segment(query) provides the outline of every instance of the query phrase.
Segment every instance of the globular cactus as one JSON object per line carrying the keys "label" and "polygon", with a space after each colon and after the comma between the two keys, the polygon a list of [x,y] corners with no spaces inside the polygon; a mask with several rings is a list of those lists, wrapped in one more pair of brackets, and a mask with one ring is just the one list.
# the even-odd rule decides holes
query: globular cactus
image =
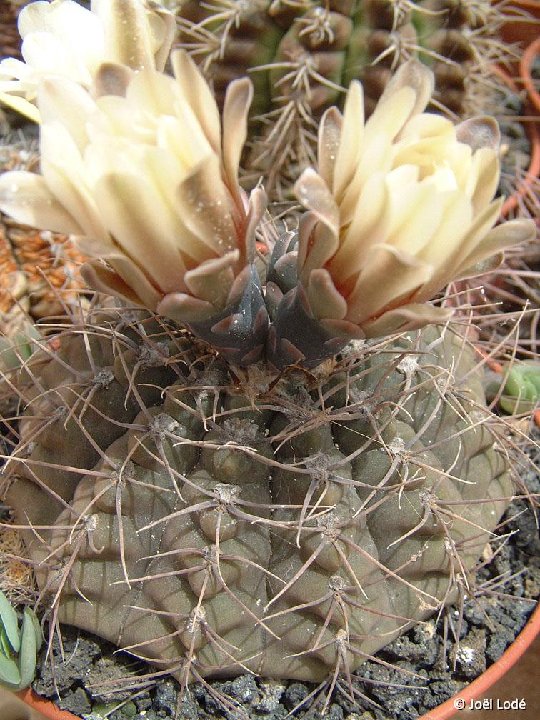
{"label": "globular cactus", "polygon": [[424,111],[433,92],[433,75],[421,62],[406,62],[391,79],[370,118],[365,120],[363,87],[352,81],[342,113],[332,106],[321,116],[316,167],[305,169],[294,183],[299,207],[284,220],[266,208],[265,189],[242,190],[240,167],[254,87],[246,77],[228,84],[221,113],[209,86],[184,49],[171,52],[170,15],[138,0],[103,0],[91,18],[69,0],[26,8],[27,41],[47,45],[72,22],[74,38],[89,23],[103,58],[87,52],[76,69],[61,64],[42,78],[36,52],[33,67],[16,68],[6,94],[20,91],[20,75],[26,73],[27,95],[15,101],[41,121],[41,175],[14,170],[0,177],[0,207],[18,221],[77,236],[79,245],[93,256],[82,272],[89,285],[122,301],[96,299],[87,316],[55,334],[6,378],[5,386],[18,397],[20,412],[7,419],[20,439],[6,463],[3,493],[22,529],[53,632],[60,620],[99,634],[183,680],[250,672],[314,681],[352,669],[408,627],[470,590],[473,569],[512,494],[506,449],[484,398],[481,373],[465,329],[451,323],[451,303],[429,302],[453,280],[493,269],[505,248],[531,239],[535,223],[517,219],[494,228],[502,200],[494,200],[499,170],[497,124],[485,116],[458,124]]}
{"label": "globular cactus", "polygon": [[300,170],[314,162],[318,121],[329,105],[342,105],[349,83],[356,78],[362,81],[368,114],[372,112],[393,72],[411,57],[418,57],[432,68],[435,76],[435,91],[432,98],[433,106],[456,117],[464,117],[482,111],[489,91],[486,84],[492,62],[508,58],[511,52],[496,35],[503,16],[502,8],[488,0],[471,2],[462,0],[344,0],[254,1],[217,0],[211,3],[200,3],[193,0],[173,0],[167,3],[176,12],[179,25],[178,44],[189,50],[212,83],[218,99],[222,103],[226,88],[233,79],[249,74],[254,84],[255,97],[252,109],[251,148],[245,160],[246,179],[256,183],[262,172],[271,195],[286,196]]}
{"label": "globular cactus", "polygon": [[352,670],[415,621],[429,616],[469,587],[472,569],[512,493],[505,454],[495,446],[494,424],[486,408],[475,355],[456,331],[428,329],[373,346],[359,344],[325,370],[309,377],[295,369],[281,376],[235,376],[219,356],[201,354],[188,335],[158,318],[112,310],[82,327],[66,330],[58,336],[58,352],[39,352],[17,382],[25,412],[20,421],[20,445],[9,460],[3,492],[21,526],[45,602],[52,603],[52,619],[90,630],[187,681],[202,676],[233,675],[247,669],[266,675],[319,681],[335,670]]}

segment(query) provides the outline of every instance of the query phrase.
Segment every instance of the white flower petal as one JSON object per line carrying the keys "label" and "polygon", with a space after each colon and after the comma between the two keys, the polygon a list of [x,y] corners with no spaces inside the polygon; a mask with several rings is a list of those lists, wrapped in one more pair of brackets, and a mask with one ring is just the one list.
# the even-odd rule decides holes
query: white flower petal
{"label": "white flower petal", "polygon": [[472,160],[469,177],[466,186],[466,191],[471,199],[475,212],[480,213],[493,198],[499,182],[500,170],[500,164],[497,152],[490,148],[481,148],[474,153]]}
{"label": "white flower petal", "polygon": [[329,188],[334,189],[334,170],[336,163],[336,157],[340,143],[343,121],[343,117],[337,108],[334,106],[327,109],[324,113],[320,121],[319,128],[317,157],[318,155],[318,172],[321,177]]}
{"label": "white flower petal", "polygon": [[176,49],[171,55],[171,62],[176,80],[179,84],[183,96],[186,102],[193,111],[205,133],[210,144],[216,153],[221,153],[221,126],[218,109],[213,94],[193,61],[185,51]]}
{"label": "white flower petal", "polygon": [[108,236],[107,230],[101,218],[86,182],[81,155],[75,143],[64,126],[59,121],[54,121],[41,126],[40,140],[42,156],[41,161],[41,168],[43,176],[51,192],[64,206],[70,214],[75,218],[82,229],[84,234],[105,240]]}
{"label": "white flower petal", "polygon": [[355,287],[348,299],[347,319],[358,323],[363,326],[364,322],[378,316],[394,304],[402,304],[404,299],[414,296],[419,287],[426,283],[433,274],[433,268],[429,265],[403,253],[388,245],[377,245],[370,249],[365,266],[358,279]]}
{"label": "white flower petal", "polygon": [[131,139],[135,143],[151,142],[153,135],[152,128],[145,127],[135,116],[135,111],[123,96],[101,96],[96,101],[96,106],[99,112],[89,117],[86,126],[87,132],[90,140],[94,141],[102,135],[109,136],[114,135]]}
{"label": "white flower petal", "polygon": [[440,115],[429,113],[421,113],[423,114],[413,115],[408,121],[400,134],[398,145],[408,145],[425,139],[436,138],[443,139],[449,137],[454,141],[456,136],[456,129],[454,124],[448,119]]}
{"label": "white flower petal", "polygon": [[193,270],[187,272],[185,276],[186,286],[193,296],[210,303],[217,308],[222,308],[226,306],[230,290],[235,278],[235,271],[239,258],[239,252],[236,250],[220,258],[209,260],[201,264]]}
{"label": "white flower petal", "polygon": [[219,160],[214,155],[210,155],[197,165],[185,180],[181,182],[177,189],[177,193],[179,212],[187,228],[217,255],[222,255],[238,246],[238,238],[234,222],[231,199],[223,185]]}
{"label": "white flower petal", "polygon": [[175,17],[172,13],[157,5],[152,5],[151,10],[147,7],[147,20],[149,27],[152,51],[154,55],[156,69],[160,71],[164,70],[168,60],[170,51],[176,35],[176,22]]}
{"label": "white flower petal", "polygon": [[145,115],[149,118],[154,116],[175,114],[175,104],[182,99],[173,78],[149,68],[145,68],[134,74],[126,92],[126,98],[141,115]]}
{"label": "white flower petal", "polygon": [[9,57],[1,60],[0,63],[0,80],[7,78],[27,79],[31,77],[32,71],[30,67],[20,60]]}
{"label": "white flower petal", "polygon": [[459,189],[447,195],[442,216],[439,225],[432,228],[432,240],[417,254],[420,259],[435,266],[446,267],[448,260],[454,254],[456,246],[458,245],[470,226],[473,219],[473,208],[468,197]]}
{"label": "white flower petal", "polygon": [[183,277],[185,269],[177,244],[181,239],[183,225],[180,219],[173,214],[153,186],[144,176],[131,174],[118,170],[103,175],[96,182],[93,192],[99,212],[115,241],[125,254],[136,262],[152,280],[153,285],[164,293],[183,290]]}
{"label": "white flower petal", "polygon": [[239,197],[239,190],[238,175],[240,158],[247,135],[247,123],[248,113],[253,97],[253,87],[248,78],[233,81],[228,87],[226,93],[223,114],[222,153],[224,173],[230,191],[234,196]]}
{"label": "white flower petal", "polygon": [[[498,200],[489,206],[479,215],[471,218],[469,224],[464,226],[459,233],[455,235],[449,244],[441,254],[433,276],[417,296],[417,300],[429,300],[446,285],[459,275],[460,268],[465,269],[475,262],[469,258],[473,258],[477,247],[495,223],[499,214],[502,200]],[[458,217],[457,213],[452,222],[457,223]]]}
{"label": "white flower petal", "polygon": [[[158,146],[163,149],[174,159],[182,173],[182,177],[187,176],[192,168],[211,155],[212,151],[206,137],[196,122],[194,115],[185,106],[181,117],[162,116],[158,119],[156,130],[156,138]],[[190,138],[190,143],[185,142],[186,135]],[[180,108],[178,114],[180,115]]]}
{"label": "white flower petal", "polygon": [[363,89],[360,83],[353,81],[349,87],[344,107],[343,122],[341,133],[341,141],[336,153],[332,190],[339,203],[346,188],[354,176],[363,141],[364,129],[364,100]]}
{"label": "white flower petal", "polygon": [[99,54],[95,55],[90,63],[88,58],[75,53],[70,52],[70,48],[65,45],[61,39],[50,33],[40,32],[31,34],[22,42],[21,52],[27,64],[35,69],[37,78],[50,74],[57,75],[61,74],[86,85],[91,84],[92,73],[99,60]]}
{"label": "white flower petal", "polygon": [[415,60],[410,60],[400,66],[387,85],[380,99],[380,103],[384,104],[388,98],[395,97],[402,87],[410,88],[414,91],[415,97],[415,103],[411,109],[410,116],[411,117],[423,112],[431,98],[434,88],[434,76],[432,71],[424,64]]}
{"label": "white flower petal", "polygon": [[154,41],[147,19],[147,12],[144,2],[120,0],[93,0],[92,9],[96,16],[101,22],[104,32],[107,55],[106,59],[126,65],[131,68],[137,70],[154,67]]}
{"label": "white flower petal", "polygon": [[[178,225],[176,232],[176,246],[186,267],[192,267],[200,262],[204,262],[209,257],[209,248],[198,235],[191,231],[185,222],[186,216],[186,209],[178,198],[178,187],[185,178],[185,170],[180,171],[174,157],[161,147],[143,146],[136,154],[135,162],[131,165],[130,172],[137,173],[142,166],[145,170],[145,177],[158,191]],[[132,146],[130,155],[134,155]]]}
{"label": "white flower petal", "polygon": [[300,202],[311,211],[312,216],[318,220],[319,225],[309,236],[302,231],[299,235],[298,264],[303,275],[308,274],[312,269],[323,266],[335,253],[339,245],[339,209],[331,193],[323,179],[314,170],[307,168],[295,184],[295,192]]}
{"label": "white flower petal", "polygon": [[354,216],[350,225],[342,230],[341,243],[333,258],[327,263],[334,277],[347,278],[361,269],[365,263],[367,249],[372,245],[381,241],[386,236],[389,221],[388,216],[385,212],[388,202],[388,191],[384,173],[376,173],[368,179],[355,208]]}
{"label": "white flower petal", "polygon": [[442,308],[427,304],[408,303],[396,309],[387,311],[377,318],[364,323],[363,328],[367,338],[372,338],[419,329],[430,324],[445,324],[453,316],[453,310],[449,308]]}
{"label": "white flower petal", "polygon": [[369,178],[375,172],[389,172],[392,165],[392,147],[388,137],[381,133],[365,144],[363,152],[358,163],[354,177],[344,192],[343,198],[340,204],[341,225],[346,225],[351,221],[355,211],[356,202]]}
{"label": "white flower petal", "polygon": [[23,38],[32,33],[41,32],[57,33],[61,38],[69,38],[75,28],[85,29],[91,40],[95,42],[96,38],[95,32],[99,36],[100,24],[96,16],[73,0],[55,0],[51,2],[40,0],[24,6],[18,16],[18,27],[20,34]]}
{"label": "white flower petal", "polygon": [[40,115],[39,111],[35,105],[24,98],[17,95],[4,92],[0,92],[0,102],[13,110],[26,117],[30,120],[36,123],[40,123]]}
{"label": "white flower petal", "polygon": [[211,318],[215,315],[216,309],[211,303],[192,296],[186,293],[171,293],[163,297],[165,298],[157,305],[156,310],[159,314],[163,315],[179,323],[200,322]]}
{"label": "white flower petal", "polygon": [[413,88],[405,86],[381,99],[377,105],[373,113],[365,125],[364,146],[368,147],[375,137],[382,135],[392,141],[402,129],[413,110],[416,100],[416,94]]}
{"label": "white flower petal", "polygon": [[506,248],[515,245],[531,241],[535,238],[537,229],[534,221],[530,219],[516,219],[504,223],[492,229],[478,244],[473,251],[469,254],[464,262],[457,268],[457,272],[462,277],[466,276],[468,268],[477,264]]}
{"label": "white flower petal", "polygon": [[102,292],[123,298],[134,304],[141,305],[151,310],[155,310],[162,298],[162,294],[154,288],[138,265],[128,258],[122,255],[111,255],[108,259],[109,267],[99,260],[93,260],[84,264],[81,269],[81,275],[90,287]]}
{"label": "white flower petal", "polygon": [[[89,140],[88,139],[85,122],[81,122],[81,118],[85,118],[92,115],[96,109],[95,104],[90,96],[75,82],[50,78],[42,82],[39,89],[39,108],[41,115],[41,120],[44,125],[51,122],[61,123],[81,153]],[[46,152],[43,148],[42,154]]]}
{"label": "white flower petal", "polygon": [[459,141],[468,145],[475,151],[483,148],[492,150],[496,152],[499,150],[500,140],[501,139],[499,127],[495,119],[491,117],[476,117],[468,119],[456,126],[456,134]]}
{"label": "white flower petal", "polygon": [[330,273],[324,269],[317,269],[310,273],[307,291],[310,307],[315,317],[321,317],[326,319],[339,320],[344,319],[347,312],[347,304],[345,300],[335,287]]}
{"label": "white flower petal", "polygon": [[442,219],[446,197],[446,193],[434,190],[434,183],[431,177],[418,184],[409,200],[409,205],[405,213],[401,214],[399,221],[395,224],[391,222],[387,242],[397,248],[414,256],[418,256],[424,248],[432,240],[435,231]]}
{"label": "white flower petal", "polygon": [[0,175],[0,210],[11,216],[18,222],[40,228],[68,234],[82,234],[82,229],[77,222],[57,200],[51,192],[42,176],[22,171],[11,171]]}

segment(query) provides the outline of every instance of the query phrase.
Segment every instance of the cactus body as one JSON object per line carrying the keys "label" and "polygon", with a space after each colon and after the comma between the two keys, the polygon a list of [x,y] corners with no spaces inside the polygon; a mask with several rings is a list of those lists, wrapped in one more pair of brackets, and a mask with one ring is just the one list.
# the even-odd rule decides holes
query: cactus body
{"label": "cactus body", "polygon": [[177,0],[169,5],[176,8],[180,26],[179,43],[191,52],[213,84],[217,98],[222,102],[226,87],[235,78],[249,75],[255,85],[255,98],[252,109],[252,148],[246,160],[247,179],[256,182],[262,173],[266,179],[266,188],[279,196],[285,194],[301,169],[314,162],[317,124],[324,110],[330,106],[343,104],[344,92],[353,79],[361,80],[364,88],[366,113],[370,115],[396,67],[415,55],[432,67],[436,80],[433,106],[460,117],[480,111],[485,93],[485,76],[491,63],[506,52],[496,37],[500,13],[488,0],[465,2],[458,0],[421,0],[417,2],[397,2],[393,0],[349,0],[281,2],[266,0],[241,1],[219,0],[209,4],[185,0]]}
{"label": "cactus body", "polygon": [[25,410],[20,422],[20,444],[7,465],[4,493],[20,524],[29,526],[25,538],[44,601],[53,606],[53,617],[99,634],[185,681],[203,676],[235,675],[248,669],[264,675],[312,680],[355,667],[414,622],[429,616],[469,587],[470,573],[512,493],[504,455],[497,449],[472,351],[452,328],[411,333],[393,342],[348,347],[339,359],[327,362],[315,375],[291,369],[276,377],[257,364],[241,376],[234,375],[221,359],[193,342],[188,334],[147,315],[110,310],[83,327],[61,332],[57,351],[38,352],[17,380]]}

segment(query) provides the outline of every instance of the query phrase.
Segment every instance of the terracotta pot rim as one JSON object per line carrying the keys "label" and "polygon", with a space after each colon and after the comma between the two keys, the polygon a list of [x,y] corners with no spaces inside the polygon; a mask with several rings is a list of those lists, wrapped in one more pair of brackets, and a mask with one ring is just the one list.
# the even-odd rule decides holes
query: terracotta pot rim
{"label": "terracotta pot rim", "polygon": [[[531,11],[533,15],[538,16],[540,15],[540,9],[538,5],[538,0],[511,0],[508,7],[516,7],[524,9]],[[495,3],[499,1],[495,0]]]}
{"label": "terracotta pot rim", "polygon": [[15,693],[24,703],[38,712],[48,720],[80,720],[80,718],[68,711],[60,709],[55,703],[40,696],[30,688]]}
{"label": "terracotta pot rim", "polygon": [[524,178],[519,181],[515,190],[505,201],[501,209],[501,217],[506,217],[519,206],[520,197],[531,197],[531,185],[537,180],[540,175],[540,124],[535,122],[530,122],[526,124],[527,133],[531,146],[531,153],[530,164]]}
{"label": "terracotta pot rim", "polygon": [[451,717],[461,709],[455,705],[456,701],[464,701],[466,707],[470,700],[476,699],[482,695],[498,681],[517,662],[540,633],[540,603],[537,603],[535,610],[523,629],[499,659],[484,672],[461,691],[451,698],[434,709],[419,717],[419,720],[446,720]]}
{"label": "terracotta pot rim", "polygon": [[[516,43],[522,46],[535,39],[538,34],[538,30],[537,23],[540,18],[540,8],[538,0],[511,0],[508,3],[503,5],[502,10],[505,15],[504,20],[499,32],[503,39],[509,43]],[[499,4],[501,0],[492,0],[493,6]],[[512,10],[517,11],[513,13]]]}
{"label": "terracotta pot rim", "polygon": [[[505,201],[501,209],[500,217],[505,218],[520,205],[520,198],[532,196],[531,186],[540,176],[540,114],[537,121],[532,117],[523,123],[530,143],[531,151],[530,163],[524,177],[517,184],[515,191]],[[519,92],[519,87],[526,84],[525,76],[522,71],[521,65],[528,64],[529,72],[534,58],[540,51],[540,38],[537,38],[527,49],[522,57],[520,65],[520,78],[514,78],[504,69],[497,65],[492,68],[494,73],[514,92]],[[535,88],[531,77],[530,82],[533,92]],[[532,100],[529,88],[527,87],[528,93]],[[537,100],[540,102],[540,95]],[[537,111],[540,112],[540,106]]]}
{"label": "terracotta pot rim", "polygon": [[540,55],[540,36],[535,40],[529,44],[522,56],[520,62],[520,75],[524,86],[527,91],[530,100],[536,111],[540,113],[540,92],[536,88],[532,76],[532,69],[535,58]]}

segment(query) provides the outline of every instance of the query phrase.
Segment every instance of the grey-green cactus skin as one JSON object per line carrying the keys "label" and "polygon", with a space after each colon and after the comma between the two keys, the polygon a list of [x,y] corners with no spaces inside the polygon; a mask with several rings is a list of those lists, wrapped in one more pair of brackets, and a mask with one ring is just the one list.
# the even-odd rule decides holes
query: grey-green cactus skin
{"label": "grey-green cactus skin", "polygon": [[45,606],[53,606],[53,618],[96,633],[182,679],[236,675],[247,669],[265,676],[314,680],[354,668],[412,624],[434,613],[473,583],[471,573],[512,494],[506,458],[498,445],[473,352],[456,330],[430,328],[397,339],[347,346],[340,357],[310,373],[292,368],[271,377],[259,365],[244,371],[227,369],[223,361],[181,331],[145,314],[109,311],[83,327],[66,330],[58,336],[58,350],[40,350],[17,380],[23,408],[19,445],[6,468],[3,494],[23,526]]}

